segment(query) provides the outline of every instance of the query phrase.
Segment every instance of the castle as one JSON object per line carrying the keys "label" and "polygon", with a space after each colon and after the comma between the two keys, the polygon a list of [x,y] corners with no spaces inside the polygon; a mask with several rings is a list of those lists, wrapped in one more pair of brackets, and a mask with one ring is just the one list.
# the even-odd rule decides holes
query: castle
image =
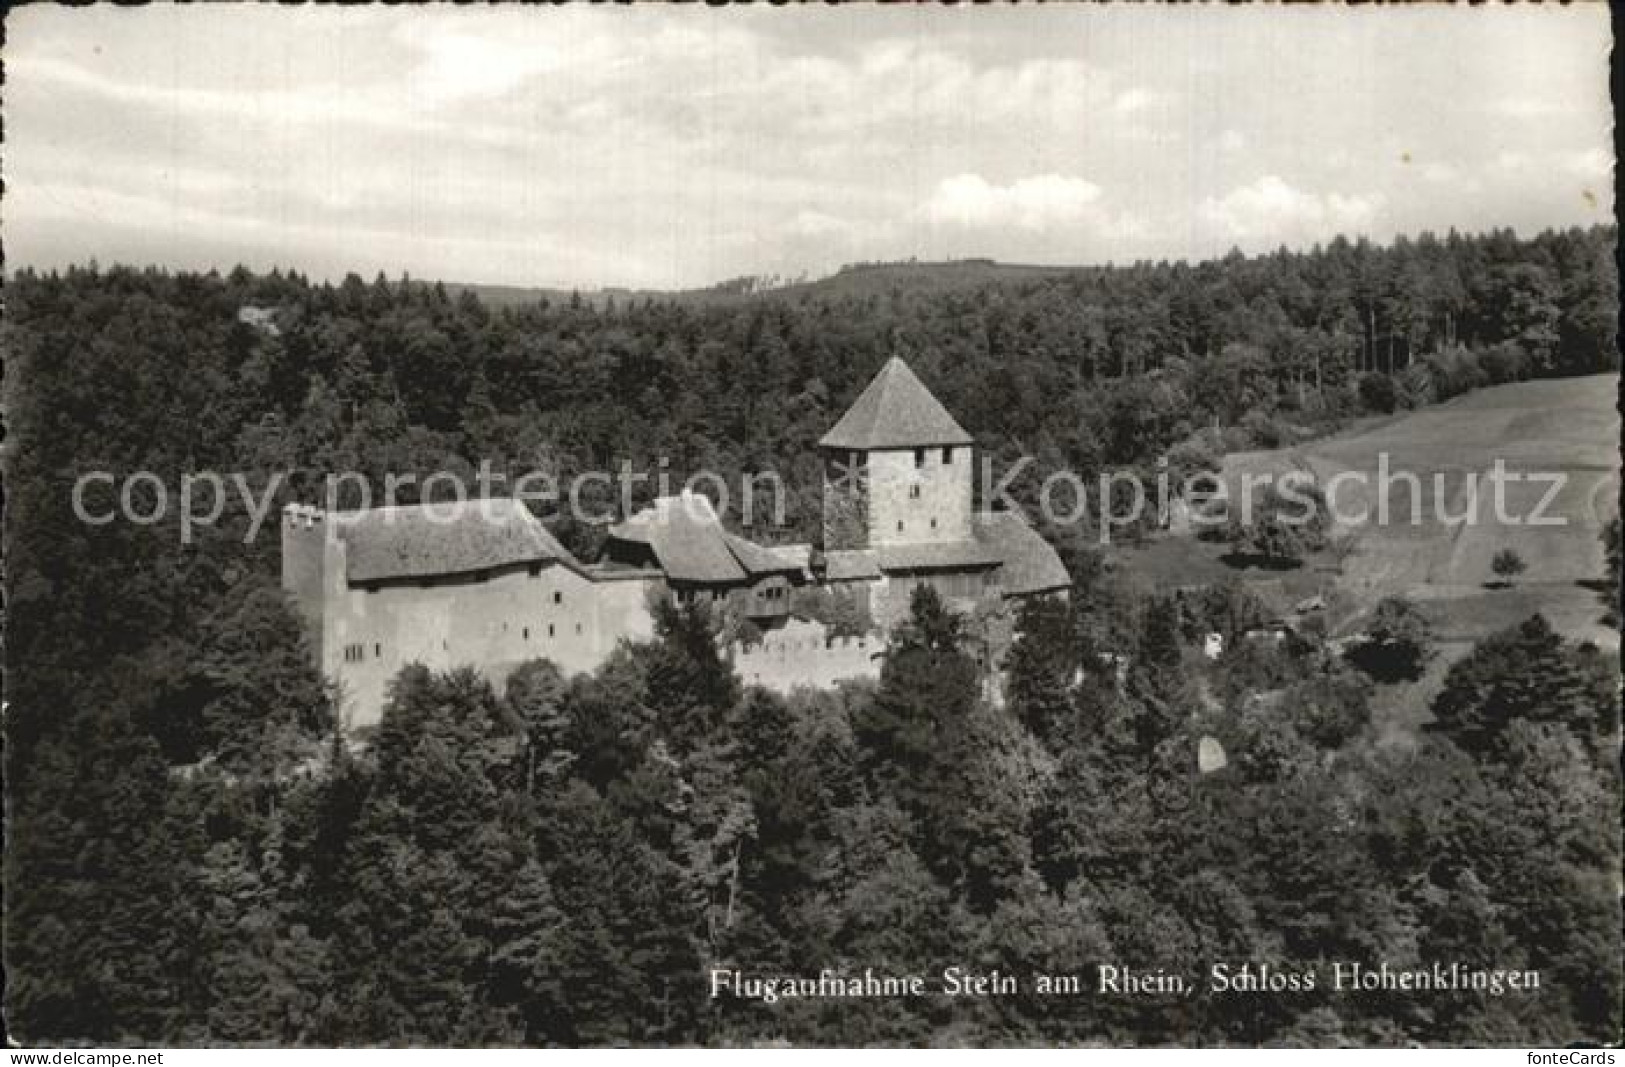
{"label": "castle", "polygon": [[[974,442],[901,359],[893,357],[819,443],[824,468],[823,545],[762,546],[727,531],[705,496],[691,493],[665,497],[610,528],[600,560],[586,565],[576,559],[518,499],[492,498],[334,513],[294,503],[283,509],[282,583],[305,624],[324,676],[339,684],[343,719],[352,729],[377,723],[390,679],[409,663],[440,669],[472,664],[498,683],[526,659],[547,658],[569,673],[593,670],[624,640],[652,637],[651,597],[723,603],[764,635],[760,642],[730,649],[743,681],[781,690],[876,674],[884,633],[906,614],[914,587],[928,583],[952,606],[1063,592],[1070,581],[1053,548],[1016,513],[974,510]],[[792,600],[820,592],[872,626],[872,634],[829,640],[822,626],[794,616]]]}

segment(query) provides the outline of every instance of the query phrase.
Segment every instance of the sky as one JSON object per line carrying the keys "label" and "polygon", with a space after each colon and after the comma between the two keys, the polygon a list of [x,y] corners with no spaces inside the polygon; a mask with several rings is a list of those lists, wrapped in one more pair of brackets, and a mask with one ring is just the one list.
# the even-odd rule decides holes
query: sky
{"label": "sky", "polygon": [[1608,221],[1613,212],[1608,10],[1601,4],[1561,8],[1184,8],[1096,6],[390,8],[224,4],[81,8],[29,5],[6,16],[3,194],[0,213],[7,267],[125,262],[182,268],[291,267],[323,279],[355,273],[534,286],[687,288],[745,275],[819,276],[854,261],[988,257],[1008,262],[1074,264],[1186,258],[1309,246],[1335,236],[1541,228]]}

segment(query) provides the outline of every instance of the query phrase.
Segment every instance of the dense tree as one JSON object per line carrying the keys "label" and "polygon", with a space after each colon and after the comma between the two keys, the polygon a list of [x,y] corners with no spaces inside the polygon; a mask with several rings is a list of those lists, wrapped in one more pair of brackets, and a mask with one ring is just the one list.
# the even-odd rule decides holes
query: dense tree
{"label": "dense tree", "polygon": [[1300,565],[1306,555],[1324,548],[1330,519],[1324,498],[1312,482],[1286,478],[1267,483],[1250,503],[1244,502],[1232,516],[1231,541],[1238,555],[1270,567],[1290,567]]}
{"label": "dense tree", "polygon": [[538,775],[547,780],[555,779],[573,763],[576,757],[568,748],[570,723],[565,704],[567,684],[560,670],[549,660],[532,660],[521,664],[509,675],[505,685],[504,702],[509,713],[517,723],[524,740],[525,779],[527,792],[535,791]]}
{"label": "dense tree", "polygon": [[1522,623],[1487,638],[1451,667],[1432,708],[1439,729],[1469,751],[1485,754],[1500,749],[1506,731],[1515,721],[1547,722],[1566,727],[1582,741],[1595,736],[1602,710],[1596,706],[1573,650],[1542,615],[1535,614]]}
{"label": "dense tree", "polygon": [[1402,597],[1385,597],[1376,605],[1360,639],[1348,650],[1348,660],[1376,680],[1390,683],[1419,678],[1434,650],[1431,624],[1412,602]]}
{"label": "dense tree", "polygon": [[695,601],[683,606],[661,599],[655,608],[655,626],[658,639],[648,660],[645,682],[647,689],[646,703],[655,716],[673,724],[674,738],[688,744],[715,731],[738,697],[738,681],[721,656],[717,635],[718,620],[703,602]]}
{"label": "dense tree", "polygon": [[941,752],[941,738],[955,724],[964,720],[979,697],[980,681],[975,661],[962,649],[962,620],[944,605],[932,587],[921,584],[912,595],[910,615],[892,634],[874,701],[856,717],[852,728],[870,764],[870,772],[908,806],[917,798]]}
{"label": "dense tree", "polygon": [[[345,738],[277,582],[276,506],[322,500],[326,473],[357,470],[379,500],[386,476],[492,467],[503,477],[669,466],[673,477],[778,470],[787,484],[784,519],[750,531],[770,542],[816,539],[823,493],[811,448],[887,355],[903,351],[1001,469],[1033,455],[1013,494],[1029,504],[1049,473],[1190,474],[1235,449],[1287,443],[1361,415],[1537,375],[1615,368],[1613,227],[1536,235],[1422,236],[1383,248],[1340,239],[1312,252],[994,276],[975,263],[940,269],[858,266],[817,284],[628,301],[577,296],[496,306],[439,283],[89,267],[15,275],[6,287],[7,1024],[36,1044],[1143,1042],[1194,1032],[1243,1043],[1606,1040],[1618,1027],[1617,797],[1618,663],[1604,650],[1568,647],[1539,619],[1486,641],[1451,670],[1434,707],[1439,729],[1411,746],[1373,745],[1363,685],[1315,647],[1237,639],[1267,613],[1236,587],[1161,601],[1097,550],[1098,500],[1079,524],[1044,523],[1076,582],[1072,601],[1029,605],[1009,654],[1007,709],[990,704],[962,622],[923,592],[891,646],[879,683],[787,699],[738,687],[699,608],[664,612],[654,641],[621,647],[596,673],[565,678],[541,661],[516,667],[501,698],[473,672],[403,671],[373,735]],[[707,965],[792,973],[855,966],[932,975],[950,960],[1067,971],[1112,956],[1185,969],[1193,961],[1309,955],[1539,966],[1539,999],[1255,998],[1088,1007],[1062,1000],[775,1005],[708,1001]],[[183,474],[238,471],[272,518],[263,525],[233,499],[212,525],[82,523],[73,512],[74,479],[91,470],[153,472],[173,502]],[[1285,563],[1315,541],[1272,524],[1241,550]],[[590,558],[602,525],[545,515],[567,546]],[[1394,610],[1369,631],[1386,647],[1416,643],[1413,620]],[[812,608],[843,633],[873,626],[851,601]],[[1203,737],[1223,741],[1229,766],[1200,772],[1194,754]],[[1216,663],[1181,654],[1210,630],[1227,638]],[[84,500],[98,514],[117,504],[118,486],[91,485]],[[266,309],[275,331],[237,319],[243,306]]]}
{"label": "dense tree", "polygon": [[1076,639],[1076,621],[1069,602],[1055,598],[1045,598],[1027,602],[1021,608],[1016,621],[1016,637],[1005,663],[1010,708],[1039,739],[1053,745],[1075,726],[1076,711],[1071,696],[1076,676],[1082,667],[1081,650]]}

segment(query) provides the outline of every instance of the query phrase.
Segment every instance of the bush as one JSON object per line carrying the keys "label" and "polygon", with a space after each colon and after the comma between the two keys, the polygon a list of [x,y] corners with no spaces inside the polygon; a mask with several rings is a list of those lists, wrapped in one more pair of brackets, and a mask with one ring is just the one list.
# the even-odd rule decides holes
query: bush
{"label": "bush", "polygon": [[1242,426],[1247,432],[1253,447],[1269,449],[1281,447],[1287,441],[1288,433],[1278,420],[1265,411],[1256,408],[1246,413],[1242,420]]}
{"label": "bush", "polygon": [[1521,346],[1513,342],[1506,342],[1492,346],[1480,353],[1478,363],[1488,384],[1502,384],[1523,379],[1528,375],[1529,357]]}
{"label": "bush", "polygon": [[1405,367],[1400,376],[1400,385],[1405,405],[1413,408],[1425,406],[1442,398],[1442,395],[1436,384],[1436,379],[1433,369],[1424,362]]}
{"label": "bush", "polygon": [[1282,702],[1290,718],[1290,724],[1305,740],[1325,750],[1340,748],[1359,733],[1370,721],[1368,690],[1357,676],[1345,671],[1332,674],[1318,674],[1290,688]]}
{"label": "bush", "polygon": [[1329,520],[1325,499],[1318,485],[1300,475],[1287,475],[1279,484],[1268,484],[1254,501],[1249,522],[1242,522],[1244,508],[1232,509],[1230,536],[1236,554],[1268,566],[1287,567],[1301,564],[1303,557],[1325,547]]}
{"label": "bush", "polygon": [[1379,602],[1367,626],[1365,639],[1348,652],[1347,657],[1352,664],[1377,681],[1390,682],[1419,679],[1433,653],[1433,636],[1430,624],[1413,603],[1403,597],[1391,596]]}
{"label": "bush", "polygon": [[1394,412],[1399,402],[1399,391],[1391,377],[1379,373],[1367,373],[1360,379],[1358,388],[1361,402],[1369,410],[1385,414]]}

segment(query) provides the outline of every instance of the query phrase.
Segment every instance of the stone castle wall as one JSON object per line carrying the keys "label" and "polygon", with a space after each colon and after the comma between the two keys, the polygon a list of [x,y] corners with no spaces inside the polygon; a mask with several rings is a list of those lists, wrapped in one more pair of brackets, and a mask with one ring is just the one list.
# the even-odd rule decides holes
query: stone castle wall
{"label": "stone castle wall", "polygon": [[917,466],[915,449],[876,451],[868,454],[868,513],[870,546],[972,541],[973,450],[968,447],[952,448],[946,464],[941,446],[923,448],[924,466]]}
{"label": "stone castle wall", "polygon": [[769,632],[761,642],[746,646],[736,643],[729,648],[729,656],[742,683],[787,693],[798,687],[829,688],[841,681],[879,677],[884,641],[875,637],[829,638],[825,627],[817,623],[793,620],[780,630]]}
{"label": "stone castle wall", "polygon": [[389,683],[401,669],[415,662],[438,672],[471,665],[499,687],[516,666],[528,660],[546,657],[567,673],[592,671],[605,661],[621,639],[644,640],[653,636],[653,622],[646,603],[656,578],[622,577],[595,580],[591,574],[556,562],[532,567],[521,564],[489,572],[483,581],[470,574],[385,582],[363,588],[347,584],[344,543],[316,511],[289,509],[283,521],[283,582],[297,611],[306,621],[322,675],[339,685],[339,717],[348,730],[375,725],[381,717]]}

